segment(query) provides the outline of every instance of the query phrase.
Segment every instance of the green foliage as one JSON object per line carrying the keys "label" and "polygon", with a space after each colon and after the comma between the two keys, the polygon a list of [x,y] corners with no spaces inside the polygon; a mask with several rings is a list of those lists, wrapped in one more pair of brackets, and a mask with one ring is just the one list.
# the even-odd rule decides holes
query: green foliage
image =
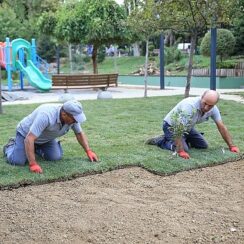
{"label": "green foliage", "polygon": [[240,17],[235,19],[234,22],[233,33],[236,39],[235,52],[237,54],[242,55],[240,54],[244,55],[244,14],[243,11]]}
{"label": "green foliage", "polygon": [[222,62],[216,62],[216,67],[219,69],[234,69],[236,65],[236,64],[235,60],[226,60]]}
{"label": "green foliage", "polygon": [[165,63],[166,65],[180,60],[182,57],[183,56],[180,50],[179,50],[175,47],[165,47]]}
{"label": "green foliage", "polygon": [[40,1],[18,0],[3,0],[0,6],[0,19],[1,23],[0,38],[4,40],[7,36],[12,39],[19,38],[23,38],[29,40],[32,38],[38,38],[39,35],[37,25],[39,16],[44,12],[48,10],[49,11],[55,11],[59,5],[60,1],[58,0],[44,0]]}
{"label": "green foliage", "polygon": [[[217,29],[217,55],[220,55],[221,59],[221,61],[223,57],[227,57],[231,55],[233,52],[235,45],[235,39],[233,35],[229,30],[225,29]],[[210,56],[210,51],[211,35],[209,31],[208,33],[206,33],[202,41],[200,46],[200,50],[201,54],[206,56]]]}
{"label": "green foliage", "polygon": [[129,27],[131,28],[133,37],[135,41],[141,40],[146,41],[151,37],[159,33],[159,25],[160,23],[156,15],[156,5],[154,1],[155,0],[149,0],[147,1],[138,1],[137,4],[133,10],[131,11],[129,16],[127,20]]}
{"label": "green foliage", "polygon": [[21,27],[17,19],[17,17],[14,11],[6,6],[7,5],[0,5],[0,21],[1,25],[0,32],[0,41],[5,41],[6,37],[8,37],[12,39],[14,39],[18,37],[20,33]]}
{"label": "green foliage", "polygon": [[89,56],[85,56],[84,55],[83,60],[85,63],[89,63],[91,61],[91,57]]}
{"label": "green foliage", "polygon": [[177,109],[179,110],[173,112],[171,115],[171,122],[170,131],[172,132],[173,136],[174,139],[181,138],[183,135],[188,133],[190,128],[191,128],[192,123],[192,119],[194,116],[196,112],[197,111],[193,111],[192,114],[189,114],[184,111],[181,110],[181,109]]}
{"label": "green foliage", "polygon": [[54,31],[57,24],[57,19],[55,15],[55,13],[49,12],[44,12],[39,18],[37,23],[38,27],[41,32],[47,34],[45,35],[50,35],[54,34]]}
{"label": "green foliage", "polygon": [[108,45],[112,43],[118,44],[124,41],[128,38],[129,34],[128,29],[126,25],[126,14],[124,8],[122,7],[112,0],[105,0],[101,1],[97,0],[84,0],[74,4],[66,4],[58,11],[57,16],[58,21],[55,30],[56,35],[59,40],[65,40],[71,43],[85,43],[93,45],[93,53],[92,57],[93,63],[93,72],[96,73],[97,71],[97,53],[99,48],[103,45]]}
{"label": "green foliage", "polygon": [[[209,143],[209,148],[205,150],[190,149],[191,159],[185,160],[179,157],[174,157],[170,151],[161,149],[154,146],[145,145],[145,140],[151,137],[162,133],[161,125],[162,117],[178,102],[182,99],[182,96],[171,96],[167,97],[140,98],[134,99],[122,99],[82,101],[83,107],[87,117],[87,122],[81,125],[88,137],[91,148],[96,152],[100,159],[99,163],[90,163],[85,153],[77,142],[72,131],[60,139],[64,150],[64,156],[62,160],[58,162],[47,162],[38,157],[38,161],[45,172],[41,175],[30,173],[28,167],[14,167],[7,164],[2,156],[2,149],[0,153],[0,188],[5,185],[12,185],[50,182],[51,180],[64,179],[70,179],[76,176],[97,172],[102,172],[132,165],[135,166],[141,166],[152,171],[163,174],[169,174],[194,168],[223,163],[228,160],[235,160],[238,156],[226,150],[224,155],[221,148],[227,148],[214,123],[207,122],[197,125],[197,130],[205,132],[206,139]],[[6,143],[9,137],[14,135],[17,123],[39,105],[35,104],[27,104],[25,105],[9,105],[3,106],[3,113],[0,117],[0,122],[1,132],[0,143],[1,147]],[[244,117],[243,105],[238,103],[220,100],[219,106],[224,121],[233,137],[235,144],[239,146],[242,153],[244,150],[244,135],[240,131],[240,118]]]}
{"label": "green foliage", "polygon": [[54,62],[56,58],[56,43],[52,40],[50,36],[43,35],[39,37],[37,41],[37,51],[38,55],[49,62]]}
{"label": "green foliage", "polygon": [[105,46],[101,46],[98,50],[98,54],[97,59],[98,57],[98,63],[102,63],[105,59],[106,55]]}
{"label": "green foliage", "polygon": [[58,21],[56,29],[58,34],[60,38],[65,39],[69,41],[74,43],[78,43],[82,40],[83,42],[98,45],[113,43],[121,41],[125,39],[125,33],[127,33],[125,22],[126,17],[125,14],[124,9],[113,1],[109,0],[100,1],[96,0],[84,0],[79,2],[74,5],[64,5],[62,9],[57,13]]}

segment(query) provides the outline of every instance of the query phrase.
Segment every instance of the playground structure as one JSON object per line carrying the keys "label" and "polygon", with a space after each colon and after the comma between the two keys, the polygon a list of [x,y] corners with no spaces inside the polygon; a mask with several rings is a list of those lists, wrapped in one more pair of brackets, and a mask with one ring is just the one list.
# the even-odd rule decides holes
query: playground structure
{"label": "playground structure", "polygon": [[[48,64],[37,55],[36,52],[35,39],[32,39],[32,43],[20,38],[14,40],[10,42],[9,38],[6,38],[6,42],[0,42],[0,66],[4,68],[7,72],[8,90],[11,91],[13,85],[12,76],[12,72],[19,72],[20,80],[20,89],[23,90],[24,88],[24,76],[26,77],[30,85],[42,91],[46,91],[50,90],[52,85],[52,81],[46,77],[48,69]],[[41,67],[44,68],[45,76],[40,69]]]}

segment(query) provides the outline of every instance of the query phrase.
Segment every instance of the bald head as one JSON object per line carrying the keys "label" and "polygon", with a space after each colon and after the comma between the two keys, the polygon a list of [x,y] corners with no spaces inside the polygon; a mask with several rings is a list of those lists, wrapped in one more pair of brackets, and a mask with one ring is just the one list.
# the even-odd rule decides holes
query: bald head
{"label": "bald head", "polygon": [[214,105],[218,102],[219,98],[219,93],[214,90],[208,90],[204,92],[201,99],[206,103],[209,105]]}
{"label": "bald head", "polygon": [[214,90],[208,90],[204,92],[201,98],[201,110],[203,114],[211,110],[218,101],[219,99],[219,93]]}

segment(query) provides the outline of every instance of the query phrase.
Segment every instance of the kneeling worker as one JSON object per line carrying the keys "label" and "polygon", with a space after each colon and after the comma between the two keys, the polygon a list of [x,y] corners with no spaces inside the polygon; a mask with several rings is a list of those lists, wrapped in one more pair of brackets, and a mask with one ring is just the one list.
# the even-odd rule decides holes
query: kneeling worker
{"label": "kneeling worker", "polygon": [[[222,137],[228,146],[230,151],[235,153],[239,153],[239,148],[233,144],[230,134],[228,130],[222,121],[221,116],[219,110],[216,105],[219,99],[219,95],[216,91],[212,90],[206,90],[201,97],[189,97],[184,99],[180,102],[168,113],[164,119],[163,123],[163,127],[164,135],[149,139],[146,143],[152,145],[156,145],[164,149],[172,150],[177,152],[179,156],[185,159],[189,159],[190,157],[188,153],[190,147],[201,149],[206,149],[208,145],[205,139],[202,134],[197,131],[194,127],[197,124],[206,121],[211,117],[214,121]],[[174,128],[175,121],[180,121],[180,125],[177,126],[186,129],[181,133],[177,135],[177,128]]]}
{"label": "kneeling worker", "polygon": [[36,173],[42,173],[42,169],[36,160],[35,153],[44,159],[52,161],[60,160],[63,155],[62,145],[55,139],[66,134],[70,128],[74,131],[77,140],[85,151],[90,161],[98,161],[98,157],[96,155],[89,147],[88,141],[85,134],[82,130],[80,124],[86,120],[86,116],[83,112],[82,105],[77,101],[71,100],[61,104],[44,104],[37,107],[34,111],[19,122],[16,131],[16,137],[10,139],[8,143],[4,146],[3,151],[8,163],[12,165],[24,165],[28,160],[30,171]]}

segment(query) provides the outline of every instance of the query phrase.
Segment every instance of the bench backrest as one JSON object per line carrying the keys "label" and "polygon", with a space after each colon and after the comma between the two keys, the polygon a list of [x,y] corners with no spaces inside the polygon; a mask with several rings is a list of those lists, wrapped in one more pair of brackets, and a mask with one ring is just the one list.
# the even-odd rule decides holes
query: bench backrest
{"label": "bench backrest", "polygon": [[52,85],[55,86],[68,86],[66,87],[73,86],[98,86],[107,87],[117,85],[118,74],[71,74],[73,75],[65,74],[56,74],[52,76]]}

